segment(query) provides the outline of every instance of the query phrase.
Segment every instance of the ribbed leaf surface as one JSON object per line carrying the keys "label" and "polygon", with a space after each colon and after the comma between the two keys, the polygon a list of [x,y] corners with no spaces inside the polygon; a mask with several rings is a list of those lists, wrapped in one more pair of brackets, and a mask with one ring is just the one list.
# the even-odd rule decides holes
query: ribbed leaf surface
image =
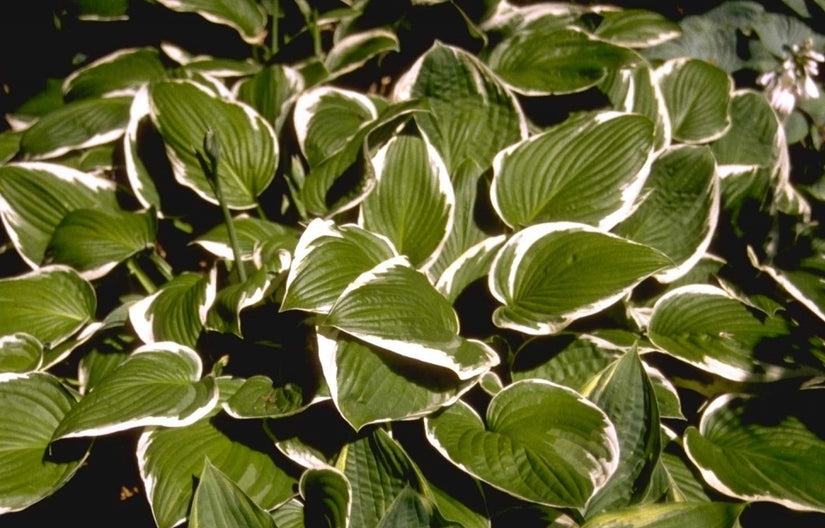
{"label": "ribbed leaf surface", "polygon": [[607,11],[603,13],[603,18],[595,32],[598,37],[618,45],[636,48],[648,47],[662,43],[682,35],[678,24],[668,19],[663,14],[641,9],[623,9],[613,11]]}
{"label": "ribbed leaf surface", "polygon": [[347,528],[357,525],[350,523],[350,511],[352,507],[352,490],[349,482],[345,475],[335,468],[328,468],[310,469],[304,472],[299,483],[301,496],[305,499],[304,520],[305,526],[324,528]]}
{"label": "ribbed leaf surface", "polygon": [[238,485],[229,478],[207,460],[195,491],[188,526],[194,528],[209,528],[218,526],[228,528],[278,528],[273,518],[240,489]]}
{"label": "ribbed leaf surface", "polygon": [[276,132],[280,132],[285,121],[292,102],[297,94],[303,87],[304,81],[295,70],[281,64],[274,64],[263,68],[254,75],[244,78],[233,87],[234,92],[239,100],[252,106],[275,128]]}
{"label": "ribbed leaf surface", "polygon": [[362,66],[371,58],[393,51],[399,51],[399,41],[395,33],[382,29],[375,29],[359,33],[351,34],[336,42],[325,58],[324,63],[327,69],[332,75],[337,76],[357,69]]}
{"label": "ribbed leaf surface", "polygon": [[739,527],[738,518],[745,505],[741,504],[720,502],[694,503],[686,502],[680,503],[648,504],[605,513],[585,523],[582,528],[692,528],[700,526],[704,528],[735,528]]}
{"label": "ribbed leaf surface", "polygon": [[103,57],[74,72],[64,80],[62,88],[67,100],[97,97],[109,94],[134,94],[142,85],[165,77],[165,70],[159,56],[158,51],[152,48],[132,48],[119,50]]}
{"label": "ribbed leaf surface", "polygon": [[238,32],[243,40],[251,44],[262,44],[267,34],[266,25],[267,19],[265,11],[259,3],[254,0],[157,0],[163,5],[173,10],[183,12],[195,12],[212,22],[228,25]]}

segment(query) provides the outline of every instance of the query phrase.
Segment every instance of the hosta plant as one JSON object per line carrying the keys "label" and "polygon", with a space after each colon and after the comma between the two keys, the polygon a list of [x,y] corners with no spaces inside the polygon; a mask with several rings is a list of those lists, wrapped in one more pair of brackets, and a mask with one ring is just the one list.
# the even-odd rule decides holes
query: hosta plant
{"label": "hosta plant", "polygon": [[[148,12],[202,28],[204,39],[226,38],[232,54],[207,54],[169,39],[92,56],[7,115],[8,129],[0,134],[0,210],[5,236],[0,307],[0,524],[22,522],[54,507],[64,519],[123,521],[100,510],[93,479],[118,458],[123,499],[138,495],[150,525],[274,527],[756,527],[769,518],[798,525],[825,521],[825,430],[820,414],[825,376],[825,239],[820,227],[825,173],[810,171],[820,145],[823,97],[816,77],[824,40],[795,13],[773,13],[752,2],[734,2],[677,23],[652,10],[596,5],[483,1],[138,0],[106,3],[77,0],[61,17],[129,27],[129,17]],[[746,39],[752,55],[742,60],[735,38]],[[808,155],[804,173],[795,168],[798,153]]]}

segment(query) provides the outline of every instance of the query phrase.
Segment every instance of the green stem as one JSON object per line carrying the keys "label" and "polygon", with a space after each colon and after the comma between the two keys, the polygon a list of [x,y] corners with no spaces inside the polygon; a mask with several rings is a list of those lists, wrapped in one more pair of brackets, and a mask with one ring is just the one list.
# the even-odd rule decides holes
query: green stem
{"label": "green stem", "polygon": [[127,268],[130,272],[130,273],[136,277],[148,294],[153,294],[157,291],[157,287],[143,270],[139,266],[133,258],[131,258],[126,261]]}
{"label": "green stem", "polygon": [[[247,279],[245,270],[241,258],[241,253],[236,232],[232,218],[225,200],[219,190],[216,194],[218,198],[223,216],[226,224],[231,246],[232,248],[239,280],[242,284]],[[216,191],[220,188],[216,183]]]}
{"label": "green stem", "polygon": [[159,255],[155,252],[150,252],[150,259],[164,278],[168,281],[172,280],[174,276],[173,270],[170,264],[167,262]]}
{"label": "green stem", "polygon": [[274,8],[271,14],[272,18],[270,48],[271,56],[275,56],[279,50],[279,17],[280,13],[279,0],[273,0],[272,4]]}

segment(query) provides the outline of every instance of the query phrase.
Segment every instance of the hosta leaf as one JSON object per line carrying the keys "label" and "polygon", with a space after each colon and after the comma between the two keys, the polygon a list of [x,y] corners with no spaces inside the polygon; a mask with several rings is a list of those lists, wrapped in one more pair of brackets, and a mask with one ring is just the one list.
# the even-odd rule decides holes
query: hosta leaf
{"label": "hosta leaf", "polygon": [[437,290],[451,302],[455,302],[461,292],[474,281],[487,275],[499,249],[506,239],[505,234],[486,239],[472,247],[446,268],[439,278],[436,284]]}
{"label": "hosta leaf", "polygon": [[748,254],[752,265],[769,276],[790,295],[821,319],[825,321],[825,284],[822,279],[822,275],[825,268],[825,260],[821,254],[817,254],[802,261],[798,269],[792,270],[786,270],[778,267],[760,263],[752,248],[748,248]]}
{"label": "hosta leaf", "polygon": [[639,48],[657,45],[680,36],[681,32],[678,24],[669,20],[663,14],[641,9],[624,9],[613,11],[607,11],[602,14],[603,18],[596,30],[595,35],[614,44],[635,48]]}
{"label": "hosta leaf", "polygon": [[438,151],[451,173],[467,159],[472,159],[482,168],[488,167],[495,154],[504,147],[528,136],[525,119],[515,98],[493,73],[472,55],[462,50],[436,42],[397,82],[394,95],[396,101],[421,97],[428,101],[431,112],[416,115],[416,122],[428,140]]}
{"label": "hosta leaf", "polygon": [[215,407],[218,397],[217,383],[211,375],[201,379],[202,365],[200,358],[194,350],[174,343],[167,342],[144,346],[135,350],[132,355],[78,402],[65,416],[55,432],[55,438],[66,438],[82,436],[100,436],[123,430],[150,425],[177,427],[188,425],[202,418]]}
{"label": "hosta leaf", "polygon": [[0,377],[5,373],[28,373],[39,369],[43,361],[43,346],[37,339],[26,333],[19,332],[0,337]]}
{"label": "hosta leaf", "polygon": [[129,110],[131,103],[131,97],[110,97],[108,98],[97,98],[70,103],[42,117],[22,134],[20,145],[21,151],[36,159],[54,158],[72,150],[86,148],[114,141],[123,135],[129,120]]}
{"label": "hosta leaf", "polygon": [[196,56],[184,63],[184,71],[203,74],[210,77],[222,79],[248,76],[256,73],[261,69],[261,65],[256,63],[252,59],[243,60],[239,60],[206,56]]}
{"label": "hosta leaf", "polygon": [[81,394],[85,394],[111,373],[130,356],[135,338],[131,332],[127,333],[124,328],[120,331],[102,338],[99,342],[95,342],[92,347],[80,360],[78,367],[78,374],[79,390]]}
{"label": "hosta leaf", "polygon": [[604,411],[616,429],[619,445],[619,461],[616,470],[604,486],[587,504],[586,514],[588,518],[601,512],[613,510],[640,502],[649,486],[652,472],[658,461],[661,450],[661,439],[658,407],[654,389],[635,348],[629,351],[603,371],[589,386],[584,394]]}
{"label": "hosta leaf", "polygon": [[430,528],[431,524],[431,516],[429,508],[425,502],[423,496],[416,492],[410,488],[404,488],[397,496],[387,512],[377,526],[377,528],[388,528],[402,526],[413,528]]}
{"label": "hosta leaf", "polygon": [[745,505],[734,503],[717,502],[695,503],[686,502],[681,503],[647,504],[609,512],[600,515],[584,524],[582,528],[690,528],[698,526],[710,528],[739,528],[738,518]]}
{"label": "hosta leaf", "polygon": [[29,334],[45,345],[50,346],[63,342],[94,317],[97,304],[95,292],[91,285],[71,269],[63,266],[49,266],[20,276],[0,279],[0,336],[23,332]]}
{"label": "hosta leaf", "polygon": [[655,71],[655,76],[661,88],[668,110],[672,127],[673,138],[687,143],[702,143],[714,140],[722,136],[730,125],[729,106],[734,82],[724,71],[702,60],[681,58],[668,61]]}
{"label": "hosta leaf", "polygon": [[666,150],[654,162],[650,175],[641,191],[641,202],[631,215],[613,230],[616,234],[660,250],[674,262],[675,267],[656,274],[656,278],[662,282],[671,282],[681,277],[694,266],[705,253],[714,235],[718,219],[720,199],[718,178],[715,172],[715,160],[708,147],[680,145]]}
{"label": "hosta leaf", "polygon": [[365,64],[371,58],[392,51],[399,51],[399,43],[398,38],[393,32],[382,29],[375,29],[364,32],[349,35],[334,44],[324,60],[326,68],[330,73],[336,76],[355,70]]}
{"label": "hosta leaf", "polygon": [[301,236],[295,251],[287,281],[285,294],[281,306],[281,310],[299,309],[321,313],[328,313],[336,299],[356,277],[383,261],[397,255],[396,250],[388,240],[354,225],[337,226],[330,221],[316,219],[309,224]]}
{"label": "hosta leaf", "polygon": [[462,380],[470,379],[488,370],[500,362],[497,353],[481,341],[464,339],[458,335],[458,319],[449,302],[432,286],[424,275],[413,269],[403,257],[395,257],[358,276],[344,291],[335,303],[324,322],[366,342],[406,357],[452,370]]}
{"label": "hosta leaf", "polygon": [[239,488],[240,487],[206,459],[194,496],[188,526],[195,528],[203,528],[219,526],[229,528],[277,528],[274,519]]}
{"label": "hosta leaf", "polygon": [[[297,481],[274,463],[270,455],[248,445],[267,445],[267,441],[259,424],[251,424],[249,428],[238,427],[241,422],[227,423],[225,417],[219,415],[210,419],[205,419],[185,427],[168,429],[162,428],[151,428],[142,434],[138,442],[137,453],[138,465],[155,521],[159,528],[170,528],[185,521],[193,495],[193,479],[201,476],[206,458],[219,470],[235,483],[247,496],[264,509],[270,509],[294,496],[293,486]],[[241,441],[236,436],[239,431],[244,433],[253,442]]]}
{"label": "hosta leaf", "polygon": [[663,452],[660,458],[660,465],[666,473],[669,486],[666,497],[675,502],[704,502],[711,501],[705,490],[705,485],[700,476],[698,471],[681,451],[679,447],[679,454],[674,454],[667,451]]}
{"label": "hosta leaf", "polygon": [[4,164],[13,158],[19,151],[22,133],[9,130],[0,133],[0,164]]}
{"label": "hosta leaf", "polygon": [[352,503],[351,512],[351,527],[377,528],[391,510],[394,501],[406,489],[421,490],[417,471],[400,445],[381,429],[375,429],[372,433],[361,437],[343,448],[338,464],[351,486]]}
{"label": "hosta leaf", "polygon": [[541,380],[527,380],[512,383],[493,398],[488,409],[486,426],[480,417],[462,401],[425,420],[427,437],[440,453],[463,470],[495,487],[524,500],[557,507],[583,507],[594,493],[602,487],[617,467],[619,450],[615,429],[601,410],[571,389]]}
{"label": "hosta leaf", "polygon": [[[256,245],[265,240],[282,242],[282,248],[292,251],[297,243],[298,233],[296,229],[280,224],[242,214],[232,219],[242,259],[252,259]],[[222,223],[197,238],[194,242],[213,254],[223,259],[234,260],[234,256],[226,224]]]}
{"label": "hosta leaf", "polygon": [[671,125],[666,104],[660,88],[654,77],[650,66],[644,64],[629,68],[623,68],[611,71],[599,87],[610,99],[615,108],[624,112],[640,114],[650,119],[655,125],[655,150],[660,151],[671,144]]}
{"label": "hosta leaf", "polygon": [[129,0],[71,0],[70,4],[75,9],[79,20],[88,21],[103,21],[124,20],[128,19]]}
{"label": "hosta leaf", "polygon": [[115,184],[111,181],[59,165],[36,162],[28,162],[0,167],[0,212],[9,237],[24,260],[33,268],[42,264],[46,249],[55,229],[70,211],[85,208],[91,208],[111,211],[119,209],[115,193]]}
{"label": "hosta leaf", "polygon": [[129,312],[129,319],[137,334],[144,343],[152,343],[162,341],[172,341],[189,346],[194,346],[202,330],[208,311],[216,296],[216,272],[214,268],[208,276],[203,276],[197,273],[185,272],[163,285],[157,292],[131,305]]}
{"label": "hosta leaf", "polygon": [[319,332],[318,351],[325,378],[332,398],[343,417],[358,431],[366,424],[417,418],[433,412],[442,406],[451,404],[474,385],[475,380],[460,381],[450,370],[434,368],[423,369],[420,363],[364,343],[344,334],[327,330]]}
{"label": "hosta leaf", "polygon": [[274,128],[279,134],[287,117],[291,102],[299,91],[304,88],[304,81],[294,69],[278,64],[274,64],[263,68],[254,75],[241,80],[233,87],[233,91],[239,100],[253,106]]}
{"label": "hosta leaf", "polygon": [[33,373],[25,375],[0,374],[0,399],[3,403],[3,411],[0,415],[0,514],[22,510],[52,494],[71,478],[80,467],[88,454],[88,444],[76,445],[69,449],[61,449],[61,442],[51,447],[53,433],[58,424],[75,403],[74,397],[53,376],[43,373]]}
{"label": "hosta leaf", "polygon": [[493,313],[493,321],[497,326],[537,335],[557,332],[576,319],[599,312],[616,302],[646,277],[669,264],[669,260],[661,253],[649,247],[599,231],[587,225],[565,222],[539,224],[520,231],[509,240],[499,252],[489,275],[489,287],[494,297],[504,304]]}
{"label": "hosta leaf", "polygon": [[149,123],[151,112],[148,85],[138,90],[130,107],[129,121],[123,139],[123,152],[126,175],[135,197],[144,208],[154,208],[158,211],[162,211],[161,197],[150,172],[141,156],[141,150],[138,141],[142,125]]}
{"label": "hosta leaf", "polygon": [[254,0],[158,0],[158,2],[170,9],[181,12],[195,12],[211,22],[228,25],[238,32],[243,40],[251,44],[262,44],[267,34],[266,25],[267,19],[265,11],[259,3]]}
{"label": "hosta leaf", "polygon": [[770,399],[727,394],[716,399],[705,410],[698,429],[691,427],[686,430],[684,441],[687,454],[700,471],[706,482],[722,493],[748,501],[767,501],[776,502],[795,510],[825,511],[825,440],[815,431],[820,431],[817,414],[810,411],[821,407],[822,397],[819,390],[808,390],[790,398]]}
{"label": "hosta leaf", "polygon": [[516,91],[528,95],[564,94],[581,91],[596,85],[607,75],[608,70],[638,60],[637,56],[629,50],[592,37],[581,31],[571,28],[555,28],[548,31],[521,31],[497,45],[493,50],[488,61],[491,68],[499,77]]}
{"label": "hosta leaf", "polygon": [[627,216],[648,174],[653,156],[653,124],[646,118],[640,115],[606,112],[588,118],[572,119],[542,134],[534,136],[499,153],[494,160],[494,173],[491,195],[493,204],[500,217],[510,226],[515,227],[550,221],[572,221],[586,223],[608,229]]}
{"label": "hosta leaf", "polygon": [[68,213],[56,228],[47,249],[47,256],[57,263],[68,265],[76,269],[86,278],[90,280],[101,277],[106,274],[119,263],[154,244],[156,232],[156,218],[153,212],[102,211],[93,209],[78,209]]}
{"label": "hosta leaf", "polygon": [[739,381],[768,378],[777,375],[768,366],[758,361],[753,352],[757,346],[765,346],[774,338],[787,335],[788,329],[780,317],[754,314],[751,309],[722,290],[709,285],[689,285],[672,290],[661,297],[654,306],[648,333],[650,341],[664,352],[701,369],[731,380]]}
{"label": "hosta leaf", "polygon": [[296,499],[292,499],[272,512],[271,514],[278,528],[305,528],[304,509],[304,505]]}
{"label": "hosta leaf", "polygon": [[435,150],[419,137],[401,135],[393,138],[373,157],[372,162],[375,169],[376,185],[361,204],[359,224],[371,232],[385,235],[394,245],[400,254],[406,255],[414,266],[426,269],[433,263],[452,228],[455,198],[447,169]]}
{"label": "hosta leaf", "polygon": [[348,479],[337,469],[328,466],[328,468],[310,469],[304,472],[299,483],[301,495],[305,501],[304,516],[305,526],[324,528],[347,528],[355,525],[350,523],[350,511],[352,504],[352,490]]}
{"label": "hosta leaf", "polygon": [[305,401],[302,388],[295,383],[289,382],[276,386],[270,378],[260,375],[256,375],[247,379],[224,405],[224,409],[227,413],[236,418],[256,418],[289,416],[297,413],[306,408],[310,402]]}
{"label": "hosta leaf", "polygon": [[63,91],[67,100],[97,97],[107,95],[123,95],[136,93],[142,85],[165,77],[165,69],[160,59],[158,51],[152,48],[133,48],[131,49],[122,49],[98,59],[69,75],[63,82]]}
{"label": "hosta leaf", "polygon": [[310,167],[314,167],[345,146],[363,124],[377,118],[377,110],[369,98],[357,92],[324,86],[305,91],[296,101],[293,120],[299,145]]}
{"label": "hosta leaf", "polygon": [[242,209],[254,207],[258,196],[268,187],[274,176],[279,150],[273,127],[250,107],[245,104],[221,100],[191,81],[155,83],[150,88],[151,115],[163,138],[177,181],[193,190],[205,200],[217,204],[211,185],[203,171],[195,152],[202,150],[206,130],[212,130],[221,147],[221,153],[217,168],[217,175],[223,196],[230,208]]}
{"label": "hosta leaf", "polygon": [[685,420],[686,418],[682,412],[681,400],[677,391],[673,384],[664,373],[646,363],[643,365],[653,387],[656,398],[660,417],[667,418]]}

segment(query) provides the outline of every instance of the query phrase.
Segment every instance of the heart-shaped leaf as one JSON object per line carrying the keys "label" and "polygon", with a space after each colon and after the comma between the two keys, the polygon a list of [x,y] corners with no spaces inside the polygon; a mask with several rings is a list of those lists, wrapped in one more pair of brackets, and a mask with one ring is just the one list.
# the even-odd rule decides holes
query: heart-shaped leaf
{"label": "heart-shaped leaf", "polygon": [[458,335],[459,328],[457,316],[448,301],[432,286],[424,275],[413,269],[403,257],[395,257],[362,274],[346,288],[333,306],[324,322],[366,342],[409,358],[452,370],[462,380],[473,378],[499,363],[498,355],[487,345],[479,341],[465,339]]}
{"label": "heart-shaped leaf", "polygon": [[0,336],[24,332],[32,336],[45,345],[51,346],[64,341],[94,317],[97,304],[95,291],[89,283],[82,278],[73,270],[64,266],[49,266],[20,276],[0,279]]}
{"label": "heart-shaped leaf", "polygon": [[705,409],[698,430],[690,426],[684,436],[685,450],[708,484],[722,493],[748,501],[772,501],[796,510],[825,512],[825,472],[822,464],[825,459],[825,442],[819,433],[819,418],[814,410],[820,408],[823,401],[819,390],[801,392],[788,398],[770,399],[727,394],[717,398]]}
{"label": "heart-shaped leaf", "polygon": [[158,0],[158,2],[170,9],[181,12],[194,12],[212,22],[229,26],[238,32],[242,39],[250,44],[262,44],[267,35],[266,24],[267,20],[266,13],[261,4],[253,0]]}
{"label": "heart-shaped leaf", "polygon": [[594,116],[569,120],[565,123],[508,148],[498,154],[494,161],[494,173],[491,195],[493,204],[500,217],[510,226],[519,227],[549,221],[572,221],[586,223],[608,229],[627,216],[649,172],[653,157],[653,124],[641,115],[606,112]]}
{"label": "heart-shaped leaf", "polygon": [[206,459],[197,488],[194,494],[188,526],[195,528],[203,528],[219,526],[229,528],[277,528],[275,521],[268,513],[257,504],[234,482]]}
{"label": "heart-shaped leaf", "polygon": [[55,439],[83,436],[99,436],[128,429],[150,425],[177,427],[188,425],[202,418],[214,408],[218,399],[218,386],[212,375],[201,379],[202,363],[196,352],[187,347],[167,342],[144,346],[135,350],[131,356],[78,402],[64,417],[55,432]]}
{"label": "heart-shaped leaf", "polygon": [[406,255],[414,266],[427,270],[432,265],[452,228],[455,198],[447,169],[436,151],[418,136],[395,136],[372,158],[376,179],[376,186],[361,204],[359,224],[369,231],[384,235],[394,244],[400,254]]}
{"label": "heart-shaped leaf", "polygon": [[603,412],[582,396],[568,388],[541,380],[527,380],[512,383],[493,398],[487,411],[487,424],[466,403],[460,402],[425,420],[427,437],[440,453],[461,469],[499,489],[524,500],[557,507],[583,507],[594,493],[602,487],[617,467],[619,450],[615,429]]}
{"label": "heart-shaped leaf", "polygon": [[527,136],[525,119],[515,98],[491,71],[472,55],[460,49],[437,42],[396,82],[394,97],[398,101],[414,98],[425,98],[429,104],[431,112],[416,115],[416,122],[430,143],[438,150],[450,173],[467,159],[472,159],[482,168],[488,167],[494,155],[503,148]]}
{"label": "heart-shaped leaf", "polygon": [[0,374],[0,399],[3,403],[3,411],[0,415],[0,495],[0,514],[22,510],[52,494],[65,484],[82,465],[88,453],[88,445],[83,445],[82,449],[61,450],[60,442],[50,451],[53,434],[58,425],[75,403],[75,397],[51,375],[43,373],[23,374]]}
{"label": "heart-shaped leaf", "polygon": [[556,333],[576,319],[599,312],[616,302],[645,278],[668,265],[670,260],[654,249],[595,229],[583,224],[559,222],[539,224],[520,231],[509,240],[499,252],[489,275],[489,288],[494,297],[505,305],[494,310],[493,321],[498,326],[536,335]]}
{"label": "heart-shaped leaf", "polygon": [[195,154],[201,150],[207,130],[212,130],[220,147],[220,158],[217,163],[217,176],[223,197],[230,208],[247,209],[257,205],[257,197],[268,187],[274,176],[279,154],[278,143],[272,126],[252,108],[244,104],[220,99],[191,81],[169,81],[152,84],[149,91],[152,118],[163,137],[176,179],[181,184],[192,189],[205,200],[217,204],[213,188]]}
{"label": "heart-shaped leaf", "polygon": [[62,88],[67,100],[90,98],[107,95],[120,95],[136,93],[140,87],[152,81],[159,80],[165,76],[165,71],[157,50],[150,48],[132,48],[119,50],[100,58],[69,75],[63,82]]}
{"label": "heart-shaped leaf", "polygon": [[61,165],[36,162],[25,162],[0,167],[0,211],[6,231],[23,259],[33,268],[39,266],[43,261],[46,249],[56,228],[70,211],[86,208],[114,211],[119,210],[115,193],[115,184],[110,180],[81,172]]}

